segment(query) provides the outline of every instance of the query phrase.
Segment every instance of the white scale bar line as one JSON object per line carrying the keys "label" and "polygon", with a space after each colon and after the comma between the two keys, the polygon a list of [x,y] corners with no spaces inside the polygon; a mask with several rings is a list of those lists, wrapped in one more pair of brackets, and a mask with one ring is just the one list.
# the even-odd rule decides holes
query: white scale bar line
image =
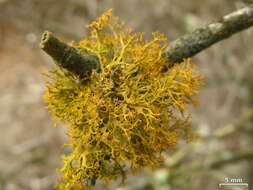
{"label": "white scale bar line", "polygon": [[248,188],[248,183],[221,183],[219,184],[221,188],[221,186],[247,186]]}

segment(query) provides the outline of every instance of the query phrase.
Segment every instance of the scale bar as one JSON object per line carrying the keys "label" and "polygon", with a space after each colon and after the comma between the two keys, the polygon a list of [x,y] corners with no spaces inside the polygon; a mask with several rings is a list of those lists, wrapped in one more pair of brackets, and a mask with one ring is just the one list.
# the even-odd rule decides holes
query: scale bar
{"label": "scale bar", "polygon": [[248,187],[248,183],[221,183],[219,184],[220,188],[222,186],[244,186]]}

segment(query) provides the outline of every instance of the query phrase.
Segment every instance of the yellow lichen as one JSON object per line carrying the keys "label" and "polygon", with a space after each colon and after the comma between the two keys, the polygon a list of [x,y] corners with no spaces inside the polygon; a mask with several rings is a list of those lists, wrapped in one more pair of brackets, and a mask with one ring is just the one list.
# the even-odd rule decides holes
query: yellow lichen
{"label": "yellow lichen", "polygon": [[101,72],[92,72],[90,78],[84,82],[63,69],[58,68],[48,73],[49,79],[47,83],[47,89],[44,97],[50,112],[56,121],[62,121],[69,124],[68,133],[69,141],[68,146],[72,149],[71,153],[63,157],[64,165],[61,170],[62,176],[57,187],[62,190],[77,190],[94,185],[97,179],[109,181],[120,176],[124,179],[128,165],[133,172],[146,166],[155,167],[162,162],[161,152],[174,149],[180,139],[188,139],[191,133],[188,118],[185,114],[186,105],[193,103],[192,97],[197,94],[201,82],[201,78],[192,64],[187,61],[165,70],[168,60],[163,53],[167,46],[167,40],[163,35],[153,32],[153,39],[149,41],[144,40],[143,35],[124,28],[122,23],[108,11],[89,26],[90,30],[89,36],[78,44],[74,46],[83,52],[96,55],[100,60]]}

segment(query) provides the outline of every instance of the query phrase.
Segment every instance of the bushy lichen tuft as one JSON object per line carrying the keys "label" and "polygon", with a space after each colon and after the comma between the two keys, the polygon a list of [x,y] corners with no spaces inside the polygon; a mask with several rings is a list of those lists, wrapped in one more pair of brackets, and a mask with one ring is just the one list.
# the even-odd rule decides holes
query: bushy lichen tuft
{"label": "bushy lichen tuft", "polygon": [[149,41],[144,40],[142,33],[134,33],[130,30],[124,28],[122,23],[108,11],[89,26],[90,30],[89,36],[74,46],[83,52],[95,55],[99,58],[101,66],[101,72],[93,72],[89,78],[82,81],[65,70],[58,68],[48,73],[49,79],[47,83],[47,90],[45,94],[45,100],[52,115],[55,119],[69,124],[68,132],[69,142],[72,152],[63,157],[64,165],[61,170],[63,174],[58,186],[61,190],[78,190],[93,185],[97,179],[109,181],[119,176],[124,178],[127,165],[134,171],[145,166],[154,167],[162,162],[161,152],[174,149],[179,140],[183,138],[187,140],[190,136],[190,125],[185,114],[186,105],[193,103],[192,97],[197,94],[201,82],[201,78],[192,65],[187,61],[167,69],[168,60],[163,53],[167,45],[167,40],[163,35],[153,32],[153,39]]}

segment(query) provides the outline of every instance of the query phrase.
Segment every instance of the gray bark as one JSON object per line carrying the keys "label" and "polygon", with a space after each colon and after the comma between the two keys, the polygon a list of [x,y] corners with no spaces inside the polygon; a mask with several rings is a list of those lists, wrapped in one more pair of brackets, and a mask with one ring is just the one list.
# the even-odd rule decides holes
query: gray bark
{"label": "gray bark", "polygon": [[[198,29],[179,38],[172,42],[169,48],[165,53],[169,60],[170,66],[171,66],[175,63],[180,63],[185,59],[193,56],[214,44],[231,36],[239,32],[252,26],[253,24],[253,4],[236,11],[225,16],[219,21]],[[82,78],[90,74],[93,69],[100,70],[100,66],[99,61],[97,57],[93,55],[82,54],[76,49],[62,42],[55,37],[49,32],[45,32],[42,37],[41,44],[41,48],[55,60],[58,65],[66,69]]]}
{"label": "gray bark", "polygon": [[170,63],[179,63],[183,61],[183,59],[191,57],[209,47],[214,44],[231,36],[243,30],[248,28],[253,25],[253,6],[251,5],[227,15],[223,17],[220,21],[213,23],[201,28],[197,29],[191,33],[185,35],[179,38],[172,42],[170,47],[166,53]]}
{"label": "gray bark", "polygon": [[72,47],[61,41],[55,37],[54,37],[52,33],[46,31],[46,32],[43,33],[41,41],[40,46],[44,51],[54,59],[56,64],[61,67],[67,70],[81,78],[83,78],[88,77],[93,69],[99,71],[100,67],[99,61],[97,57],[93,55],[90,55],[82,53],[77,49]]}

